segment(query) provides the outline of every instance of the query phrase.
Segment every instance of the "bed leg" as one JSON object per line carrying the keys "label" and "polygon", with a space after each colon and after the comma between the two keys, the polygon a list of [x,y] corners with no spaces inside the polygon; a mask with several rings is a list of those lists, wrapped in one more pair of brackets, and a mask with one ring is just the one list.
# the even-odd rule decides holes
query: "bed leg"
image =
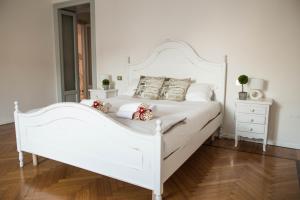
{"label": "bed leg", "polygon": [[238,145],[239,136],[237,135],[235,135],[235,147],[239,146]]}
{"label": "bed leg", "polygon": [[221,139],[222,135],[222,127],[219,127],[218,131],[216,132],[218,132],[217,135],[218,139]]}
{"label": "bed leg", "polygon": [[23,158],[23,152],[21,151],[19,151],[19,164],[21,169],[24,165]]}
{"label": "bed leg", "polygon": [[155,200],[162,200],[162,195],[160,194],[155,194],[153,191],[153,195],[152,199]]}
{"label": "bed leg", "polygon": [[38,159],[37,155],[33,154],[32,153],[33,166],[37,166],[38,164]]}
{"label": "bed leg", "polygon": [[215,139],[216,135],[214,134],[211,136],[211,140],[212,142],[216,140]]}

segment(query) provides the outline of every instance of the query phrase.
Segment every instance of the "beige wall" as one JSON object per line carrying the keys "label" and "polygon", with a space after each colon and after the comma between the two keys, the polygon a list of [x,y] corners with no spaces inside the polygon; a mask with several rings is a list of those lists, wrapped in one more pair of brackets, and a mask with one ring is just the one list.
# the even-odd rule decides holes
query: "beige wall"
{"label": "beige wall", "polygon": [[300,0],[294,0],[205,0],[100,0],[96,0],[96,37],[98,74],[103,73],[113,74],[114,78],[119,74],[123,75],[126,80],[117,82],[117,87],[123,89],[126,82],[127,64],[127,57],[131,56],[132,63],[143,61],[155,46],[167,38],[183,40],[191,44],[201,56],[213,61],[223,61],[223,57],[226,53],[229,57],[227,92],[227,108],[225,124],[225,131],[229,134],[234,133],[234,101],[240,88],[235,85],[235,79],[240,74],[246,74],[252,77],[262,78],[268,81],[267,97],[274,98],[275,102],[272,109],[271,118],[271,129],[269,142],[283,146],[300,148],[300,88],[297,82],[300,71]]}
{"label": "beige wall", "polygon": [[[223,57],[226,53],[229,57],[227,92],[227,108],[225,124],[225,132],[231,135],[234,131],[234,101],[240,88],[235,86],[235,79],[240,74],[247,74],[251,77],[263,78],[268,81],[267,96],[274,98],[275,103],[272,109],[270,143],[286,146],[300,148],[300,103],[299,85],[296,81],[300,73],[300,61],[299,57],[300,47],[300,0],[293,0],[176,0],[96,0],[96,41],[98,76],[102,73],[110,73],[115,77],[120,74],[124,76],[124,80],[115,83],[120,90],[126,86],[127,64],[127,57],[130,56],[133,63],[142,62],[154,47],[167,38],[183,40],[191,44],[201,56],[216,62],[223,61]],[[56,100],[55,89],[55,71],[53,55],[53,40],[52,9],[49,0],[29,0],[25,1],[9,0],[0,0],[0,89],[1,93],[0,108],[0,123],[12,120],[13,107],[12,103],[15,99],[19,100],[24,110],[52,103]],[[55,0],[51,2],[61,2],[65,0]]]}
{"label": "beige wall", "polygon": [[0,124],[13,121],[13,101],[18,100],[22,110],[26,110],[50,104],[56,101],[55,86],[55,71],[53,53],[53,36],[52,13],[52,5],[50,0],[0,0],[0,88]]}

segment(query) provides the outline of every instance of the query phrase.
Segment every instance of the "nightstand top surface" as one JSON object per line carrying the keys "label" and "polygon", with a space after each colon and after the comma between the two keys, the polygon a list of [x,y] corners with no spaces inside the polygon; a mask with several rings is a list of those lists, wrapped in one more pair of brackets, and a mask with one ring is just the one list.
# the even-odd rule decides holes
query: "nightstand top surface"
{"label": "nightstand top surface", "polygon": [[89,91],[97,91],[110,92],[114,92],[118,90],[116,89],[111,89],[105,90],[100,88],[98,89],[89,89]]}
{"label": "nightstand top surface", "polygon": [[268,105],[272,105],[273,101],[273,99],[269,98],[262,98],[264,99],[256,100],[249,99],[245,100],[241,100],[237,99],[236,102],[237,103],[253,104],[261,104]]}

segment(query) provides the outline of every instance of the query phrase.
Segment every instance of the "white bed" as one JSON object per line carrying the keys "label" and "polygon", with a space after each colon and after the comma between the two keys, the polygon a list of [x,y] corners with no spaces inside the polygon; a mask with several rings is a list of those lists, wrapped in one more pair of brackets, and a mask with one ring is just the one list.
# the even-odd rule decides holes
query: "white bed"
{"label": "white bed", "polygon": [[[181,102],[162,100],[156,100],[140,99],[125,95],[116,97],[105,100],[109,102],[112,106],[108,115],[117,121],[135,131],[141,134],[154,135],[156,126],[156,119],[161,119],[163,125],[164,118],[168,118],[168,116],[180,116],[188,118],[183,122],[185,123],[180,123],[170,130],[163,134],[163,148],[164,146],[163,152],[164,158],[168,157],[172,153],[186,144],[188,144],[189,139],[191,139],[194,134],[198,134],[201,129],[210,121],[212,120],[220,114],[221,108],[220,103],[212,101],[210,102],[195,102],[187,101]],[[135,102],[144,103],[156,106],[155,113],[153,120],[147,121],[140,121],[127,119],[118,117],[116,114],[120,106],[130,103],[134,103]]]}
{"label": "white bed", "polygon": [[[23,167],[23,152],[33,153],[33,165],[37,164],[37,155],[52,159],[124,181],[149,189],[153,191],[153,198],[157,200],[162,198],[163,184],[222,124],[224,109],[226,73],[226,63],[212,63],[200,58],[187,43],[175,41],[167,41],[154,50],[151,56],[143,63],[129,67],[129,81],[136,81],[140,75],[162,76],[178,78],[190,77],[195,81],[201,83],[208,83],[214,87],[214,102],[186,102],[150,101],[150,103],[158,105],[158,116],[172,113],[173,108],[176,108],[176,113],[182,113],[187,115],[186,123],[178,125],[166,133],[162,134],[162,118],[155,119],[148,122],[147,129],[137,123],[132,124],[129,120],[116,119],[114,113],[104,114],[87,106],[76,103],[60,103],[51,105],[41,109],[25,113],[19,112],[18,103],[15,101],[15,117],[17,148],[19,155],[20,167]],[[117,107],[125,102],[140,101],[127,96],[120,96],[109,101]]]}

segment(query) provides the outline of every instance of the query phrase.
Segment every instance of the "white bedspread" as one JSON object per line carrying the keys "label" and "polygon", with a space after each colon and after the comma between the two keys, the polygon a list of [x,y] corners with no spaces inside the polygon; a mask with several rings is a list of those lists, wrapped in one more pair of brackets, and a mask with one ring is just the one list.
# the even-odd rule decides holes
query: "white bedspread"
{"label": "white bedspread", "polygon": [[[164,154],[166,158],[169,155],[185,144],[192,136],[194,134],[203,128],[207,123],[218,115],[221,109],[219,102],[178,102],[162,100],[150,100],[133,98],[129,96],[120,96],[112,98],[106,99],[112,106],[109,115],[116,120],[132,129],[141,133],[142,134],[155,134],[156,119],[161,118],[163,123],[165,117],[166,119],[173,115],[177,115],[186,117],[185,123],[181,123],[172,128],[166,133],[164,135]],[[121,118],[116,116],[116,113],[121,105],[134,102],[142,102],[157,106],[156,107],[156,111],[153,120],[147,121],[143,121],[133,120]]]}

